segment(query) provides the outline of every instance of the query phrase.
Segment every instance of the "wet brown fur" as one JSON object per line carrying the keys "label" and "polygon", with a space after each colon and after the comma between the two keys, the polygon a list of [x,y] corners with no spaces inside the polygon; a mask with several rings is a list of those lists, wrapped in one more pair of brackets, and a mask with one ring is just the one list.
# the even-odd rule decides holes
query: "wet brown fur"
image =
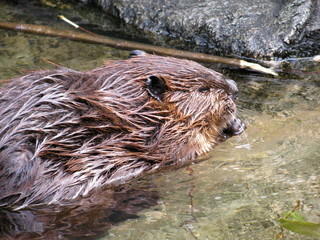
{"label": "wet brown fur", "polygon": [[[100,68],[84,72],[79,72],[64,68],[56,70],[36,72],[13,79],[0,90],[0,205],[20,208],[39,203],[56,203],[69,200],[86,195],[94,189],[121,183],[143,174],[159,171],[167,167],[182,166],[193,161],[197,156],[209,151],[221,138],[223,129],[235,118],[236,108],[234,101],[234,91],[223,75],[191,61],[151,55],[145,55],[119,61],[112,61]],[[155,76],[164,82],[166,89],[162,96],[157,99],[147,91],[146,80],[151,76]]]}

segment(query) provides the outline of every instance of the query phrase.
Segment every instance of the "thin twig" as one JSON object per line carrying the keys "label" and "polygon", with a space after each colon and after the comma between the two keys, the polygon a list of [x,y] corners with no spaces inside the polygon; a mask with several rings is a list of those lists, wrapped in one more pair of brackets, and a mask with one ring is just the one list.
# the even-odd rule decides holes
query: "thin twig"
{"label": "thin twig", "polygon": [[94,36],[98,36],[98,35],[80,26],[68,19],[62,15],[58,15],[59,18],[66,22],[70,25],[76,28],[88,33],[89,34]]}
{"label": "thin twig", "polygon": [[171,56],[181,58],[185,58],[197,61],[206,62],[211,62],[222,63],[236,66],[240,68],[248,68],[255,71],[263,73],[270,74],[275,76],[279,75],[271,68],[266,68],[260,65],[255,63],[251,63],[243,60],[235,59],[224,57],[217,56],[201,53],[197,53],[186,51],[167,48],[123,40],[106,37],[98,36],[94,36],[82,33],[78,33],[73,31],[68,31],[56,30],[48,27],[30,24],[24,24],[9,22],[0,22],[0,28],[28,33],[65,38],[72,40],[105,45],[121,49],[130,50],[138,49],[143,50],[147,52],[156,54],[161,55]]}
{"label": "thin twig", "polygon": [[320,55],[317,55],[313,57],[313,61],[315,61],[320,62]]}

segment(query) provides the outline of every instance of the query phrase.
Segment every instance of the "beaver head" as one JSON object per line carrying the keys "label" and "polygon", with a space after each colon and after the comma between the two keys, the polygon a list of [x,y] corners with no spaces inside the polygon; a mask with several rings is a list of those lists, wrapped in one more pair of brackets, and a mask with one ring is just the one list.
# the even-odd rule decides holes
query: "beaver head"
{"label": "beaver head", "polygon": [[39,202],[51,203],[75,198],[81,195],[85,195],[95,188],[121,183],[134,177],[172,167],[185,165],[192,162],[198,156],[208,151],[222,139],[239,134],[244,130],[245,126],[236,116],[236,108],[235,101],[238,95],[238,90],[235,82],[227,79],[221,74],[192,61],[151,55],[136,50],[129,59],[109,62],[103,67],[84,72],[78,72],[64,68],[59,70],[36,72],[12,80],[1,89],[0,98],[0,197],[5,205],[19,204],[23,206]]}
{"label": "beaver head", "polygon": [[201,154],[209,151],[220,139],[240,134],[245,129],[245,125],[236,116],[236,108],[235,101],[238,97],[238,90],[237,85],[233,80],[227,79],[221,74],[192,61],[149,55],[139,51],[135,55],[131,54],[131,60],[126,60],[127,66],[123,68],[124,62],[113,62],[113,69],[120,69],[124,72],[114,80],[105,81],[109,89],[109,84],[117,82],[123,93],[122,99],[128,100],[127,105],[131,105],[131,111],[139,107],[138,112],[133,114],[138,119],[144,118],[143,122],[148,126],[156,126],[149,137],[148,142],[144,141],[144,147],[149,146],[146,152],[151,153],[161,153],[162,159],[170,160],[190,160]]}

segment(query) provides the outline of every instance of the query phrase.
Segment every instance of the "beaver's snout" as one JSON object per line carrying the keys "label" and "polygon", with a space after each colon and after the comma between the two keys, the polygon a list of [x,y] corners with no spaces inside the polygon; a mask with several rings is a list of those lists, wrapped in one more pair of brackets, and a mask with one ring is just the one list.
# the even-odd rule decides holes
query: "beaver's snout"
{"label": "beaver's snout", "polygon": [[226,136],[226,137],[230,137],[241,134],[246,128],[246,126],[239,118],[235,118],[226,126],[228,127],[224,129],[223,132]]}

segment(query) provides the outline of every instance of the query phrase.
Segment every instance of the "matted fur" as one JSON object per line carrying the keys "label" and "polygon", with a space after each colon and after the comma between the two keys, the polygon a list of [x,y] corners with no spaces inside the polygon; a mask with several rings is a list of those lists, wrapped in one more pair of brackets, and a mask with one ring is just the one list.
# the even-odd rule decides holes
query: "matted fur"
{"label": "matted fur", "polygon": [[[191,61],[151,55],[145,55],[119,61],[111,61],[103,67],[84,72],[79,72],[64,68],[56,70],[34,72],[14,79],[0,89],[0,205],[19,208],[38,203],[55,203],[76,198],[87,194],[93,189],[121,183],[134,177],[153,172],[169,167],[186,165],[194,160],[197,156],[210,150],[221,138],[222,133],[229,123],[235,120],[236,108],[233,98],[237,90],[220,74]],[[163,79],[167,87],[162,100],[156,99],[148,93],[146,83],[149,76],[155,76]]]}

